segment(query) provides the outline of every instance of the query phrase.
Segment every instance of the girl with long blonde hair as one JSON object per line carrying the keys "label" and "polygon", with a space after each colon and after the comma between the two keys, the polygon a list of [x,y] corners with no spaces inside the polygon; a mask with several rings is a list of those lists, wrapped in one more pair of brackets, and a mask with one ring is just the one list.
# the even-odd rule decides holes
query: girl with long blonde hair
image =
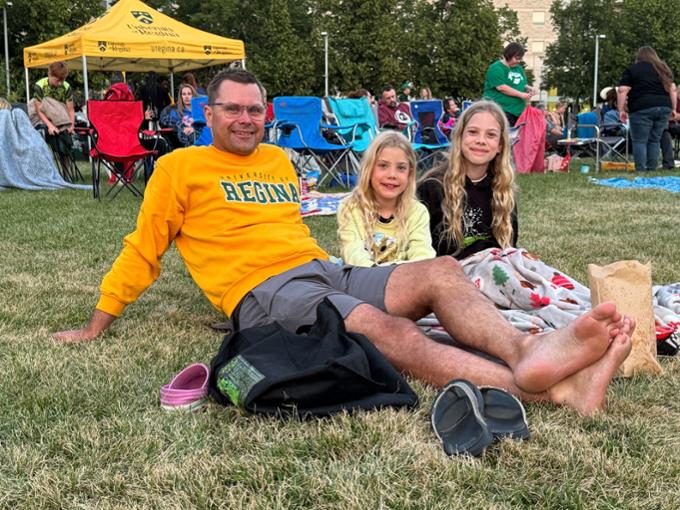
{"label": "girl with long blonde hair", "polygon": [[432,247],[427,209],[415,198],[416,180],[416,156],[409,141],[400,132],[387,131],[378,135],[371,143],[362,158],[359,179],[357,185],[349,197],[342,202],[338,210],[338,235],[344,263],[365,267],[433,258],[435,254]]}
{"label": "girl with long blonde hair", "polygon": [[516,244],[518,231],[515,196],[514,173],[510,163],[510,148],[507,119],[499,106],[491,101],[479,101],[465,110],[456,124],[447,161],[424,175],[418,186],[418,195],[426,206],[431,218],[431,234],[437,255],[451,255],[459,259],[491,247],[505,248]]}

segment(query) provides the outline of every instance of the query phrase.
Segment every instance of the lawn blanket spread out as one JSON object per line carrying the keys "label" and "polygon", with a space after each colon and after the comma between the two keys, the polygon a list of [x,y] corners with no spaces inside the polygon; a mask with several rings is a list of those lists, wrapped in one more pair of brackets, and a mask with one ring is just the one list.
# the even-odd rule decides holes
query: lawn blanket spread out
{"label": "lawn blanket spread out", "polygon": [[335,215],[340,202],[350,194],[348,193],[323,193],[315,191],[309,191],[301,197],[301,214],[304,218],[305,216],[324,215]]}
{"label": "lawn blanket spread out", "polygon": [[91,189],[92,186],[72,184],[65,181],[59,173],[54,163],[51,151],[39,133],[33,128],[27,115],[22,110],[0,110],[0,189],[13,188],[33,190],[71,188],[78,189]]}
{"label": "lawn blanket spread out", "polygon": [[676,193],[680,193],[680,177],[667,176],[669,177],[637,177],[631,180],[626,178],[591,179],[593,183],[604,186],[622,189],[658,189]]}
{"label": "lawn blanket spread out", "polygon": [[[579,316],[591,309],[590,290],[572,278],[542,262],[538,257],[523,249],[513,248],[489,248],[460,261],[466,275],[488,299],[498,306],[508,321],[520,330],[534,334],[555,330],[566,326]],[[680,283],[653,287],[653,307],[655,316],[657,339],[662,340],[680,328]],[[440,327],[437,318],[432,315],[418,322],[421,326]]]}

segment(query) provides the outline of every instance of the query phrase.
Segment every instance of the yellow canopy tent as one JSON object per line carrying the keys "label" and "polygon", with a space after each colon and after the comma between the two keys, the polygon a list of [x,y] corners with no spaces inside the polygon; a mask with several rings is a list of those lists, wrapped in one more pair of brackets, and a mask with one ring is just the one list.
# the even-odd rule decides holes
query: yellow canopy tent
{"label": "yellow canopy tent", "polygon": [[71,69],[82,69],[84,75],[85,97],[89,97],[87,75],[88,70],[111,71],[152,71],[173,73],[197,68],[224,64],[245,59],[244,42],[226,38],[196,29],[177,21],[137,0],[120,0],[102,15],[89,23],[67,34],[47,42],[24,49],[24,63],[28,102],[29,90],[28,68],[47,68],[49,64],[58,61],[66,61]]}

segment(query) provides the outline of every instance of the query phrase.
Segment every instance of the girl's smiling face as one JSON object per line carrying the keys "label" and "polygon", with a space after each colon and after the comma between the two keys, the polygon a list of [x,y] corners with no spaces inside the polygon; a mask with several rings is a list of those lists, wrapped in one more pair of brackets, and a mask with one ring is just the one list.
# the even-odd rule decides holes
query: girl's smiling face
{"label": "girl's smiling face", "polygon": [[397,147],[385,147],[380,152],[372,169],[370,184],[374,192],[376,199],[380,205],[384,206],[391,205],[396,205],[398,197],[406,190],[410,173],[412,170],[407,156],[403,150]]}
{"label": "girl's smiling face", "polygon": [[500,152],[502,148],[501,139],[501,126],[493,115],[488,112],[481,111],[481,112],[474,114],[465,127],[462,137],[461,151],[466,162],[466,168],[468,172],[473,171],[485,171],[489,164]]}

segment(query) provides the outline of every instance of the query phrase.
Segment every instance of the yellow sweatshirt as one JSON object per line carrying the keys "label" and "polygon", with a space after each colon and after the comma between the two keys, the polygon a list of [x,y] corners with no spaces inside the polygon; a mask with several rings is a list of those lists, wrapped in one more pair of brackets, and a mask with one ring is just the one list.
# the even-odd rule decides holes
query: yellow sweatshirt
{"label": "yellow sweatshirt", "polygon": [[368,267],[375,265],[393,264],[434,258],[436,253],[432,246],[431,236],[429,224],[429,214],[427,208],[417,200],[413,200],[407,211],[406,225],[406,243],[400,243],[397,234],[397,223],[395,219],[385,223],[378,221],[373,225],[374,232],[372,240],[368,238],[359,209],[354,205],[347,211],[347,201],[343,201],[337,210],[338,232],[342,257],[346,264]]}
{"label": "yellow sweatshirt", "polygon": [[286,154],[276,146],[261,144],[251,155],[241,156],[221,151],[212,146],[180,149],[159,159],[146,189],[134,232],[125,237],[123,249],[100,286],[100,298],[96,308],[118,317],[160,274],[160,258],[173,241],[194,280],[215,307],[230,315],[245,294],[268,278],[315,259],[328,259],[327,254],[319,247],[300,217],[298,181]]}

